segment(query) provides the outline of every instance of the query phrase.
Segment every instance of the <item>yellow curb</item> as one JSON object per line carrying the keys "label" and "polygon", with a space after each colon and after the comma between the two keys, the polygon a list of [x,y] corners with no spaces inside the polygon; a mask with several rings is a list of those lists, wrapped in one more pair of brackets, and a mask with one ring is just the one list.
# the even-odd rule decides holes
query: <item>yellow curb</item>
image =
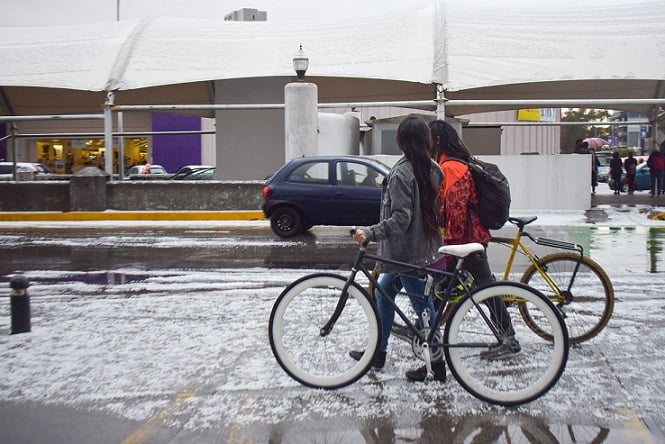
{"label": "yellow curb", "polygon": [[165,220],[169,221],[182,220],[266,220],[262,211],[145,211],[136,212],[69,212],[65,213],[57,212],[0,212],[0,221],[103,221],[108,220],[113,221],[136,220]]}
{"label": "yellow curb", "polygon": [[665,212],[661,213],[660,213],[652,217],[652,220],[665,220]]}

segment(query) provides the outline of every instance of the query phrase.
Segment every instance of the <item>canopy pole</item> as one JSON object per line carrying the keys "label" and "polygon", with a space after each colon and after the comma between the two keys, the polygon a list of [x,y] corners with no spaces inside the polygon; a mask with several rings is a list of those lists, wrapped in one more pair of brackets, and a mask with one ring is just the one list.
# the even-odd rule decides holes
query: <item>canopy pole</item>
{"label": "canopy pole", "polygon": [[113,178],[113,139],[112,135],[113,129],[112,112],[112,108],[114,104],[115,92],[113,91],[107,91],[106,101],[104,105],[104,123],[105,157],[104,169],[111,177],[111,181]]}
{"label": "canopy pole", "polygon": [[445,90],[443,84],[436,84],[436,93],[437,91],[436,102],[437,105],[436,110],[436,116],[438,120],[445,120],[445,103],[448,101],[445,97]]}
{"label": "canopy pole", "polygon": [[[124,177],[124,136],[120,135],[119,138],[119,142],[118,165],[118,176],[121,181]],[[124,127],[123,112],[118,112],[118,130],[121,135],[124,131]]]}
{"label": "canopy pole", "polygon": [[16,136],[18,131],[18,129],[15,122],[10,122],[10,131],[12,143],[12,154],[13,160],[12,158],[13,163],[12,168],[12,180],[15,181],[17,180],[17,172],[18,150],[18,140]]}

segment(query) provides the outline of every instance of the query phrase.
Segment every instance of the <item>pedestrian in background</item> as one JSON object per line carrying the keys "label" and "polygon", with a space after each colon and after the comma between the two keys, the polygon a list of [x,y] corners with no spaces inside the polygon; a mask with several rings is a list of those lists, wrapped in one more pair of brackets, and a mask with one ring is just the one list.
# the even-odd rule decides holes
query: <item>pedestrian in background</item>
{"label": "pedestrian in background", "polygon": [[614,151],[612,157],[610,161],[610,175],[613,181],[614,189],[614,194],[620,194],[622,187],[622,180],[623,164],[618,152],[619,151]]}
{"label": "pedestrian in background", "polygon": [[591,158],[591,179],[592,195],[595,195],[595,190],[598,185],[598,170],[600,166],[600,163],[595,153],[595,150],[590,150]]}
{"label": "pedestrian in background", "polygon": [[635,177],[637,165],[637,159],[634,158],[632,151],[628,153],[628,157],[625,160],[623,165],[626,172],[626,180],[628,187],[628,193],[633,194],[636,188]]}
{"label": "pedestrian in background", "polygon": [[660,150],[657,148],[654,149],[647,160],[647,164],[650,170],[650,195],[653,196],[665,193],[665,187],[664,183],[665,179],[665,152],[665,141],[663,141],[660,146]]}

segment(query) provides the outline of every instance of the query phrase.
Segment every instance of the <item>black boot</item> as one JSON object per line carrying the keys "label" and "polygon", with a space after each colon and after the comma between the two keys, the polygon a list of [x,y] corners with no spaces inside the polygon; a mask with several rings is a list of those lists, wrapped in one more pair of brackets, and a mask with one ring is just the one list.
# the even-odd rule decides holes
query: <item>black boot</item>
{"label": "black boot", "polygon": [[[381,369],[384,367],[386,358],[386,351],[379,350],[373,358],[372,363],[372,368],[377,369]],[[350,356],[357,361],[361,359],[365,352],[363,351],[353,350],[349,352]]]}
{"label": "black boot", "polygon": [[[446,380],[446,369],[445,362],[441,361],[437,362],[432,362],[431,364],[434,375],[433,379],[436,381],[445,382]],[[425,365],[417,369],[411,370],[406,372],[406,376],[409,380],[419,382],[424,382],[427,376],[427,368]]]}

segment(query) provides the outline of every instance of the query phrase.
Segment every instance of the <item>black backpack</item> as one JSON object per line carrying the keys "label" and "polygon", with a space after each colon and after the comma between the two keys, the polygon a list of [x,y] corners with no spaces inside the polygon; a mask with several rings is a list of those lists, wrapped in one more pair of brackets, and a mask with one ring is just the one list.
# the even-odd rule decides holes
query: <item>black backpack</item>
{"label": "black backpack", "polygon": [[488,229],[500,229],[508,221],[511,201],[509,184],[507,179],[499,169],[497,165],[479,160],[475,158],[468,162],[457,158],[449,157],[445,161],[454,160],[466,164],[470,170],[476,186],[478,199],[478,206],[474,210],[479,217],[482,224]]}

